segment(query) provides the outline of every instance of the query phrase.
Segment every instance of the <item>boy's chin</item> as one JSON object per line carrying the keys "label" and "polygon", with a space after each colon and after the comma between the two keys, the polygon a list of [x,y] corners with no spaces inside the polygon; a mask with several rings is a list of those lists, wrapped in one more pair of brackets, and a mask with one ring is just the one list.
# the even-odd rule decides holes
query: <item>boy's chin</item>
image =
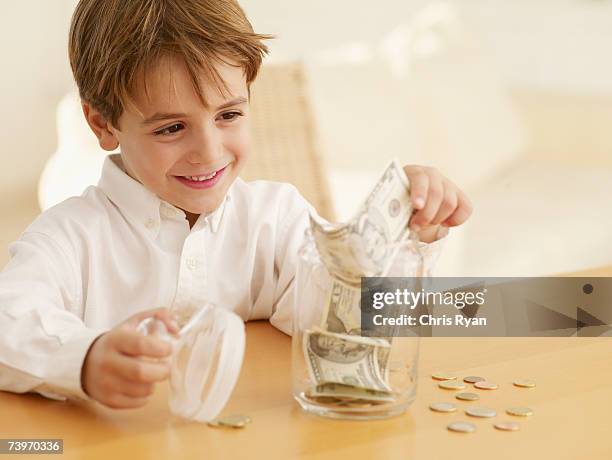
{"label": "boy's chin", "polygon": [[214,199],[206,200],[202,203],[187,205],[185,207],[179,206],[183,210],[192,214],[209,214],[215,211],[221,204],[223,202],[224,196],[220,197],[215,197]]}

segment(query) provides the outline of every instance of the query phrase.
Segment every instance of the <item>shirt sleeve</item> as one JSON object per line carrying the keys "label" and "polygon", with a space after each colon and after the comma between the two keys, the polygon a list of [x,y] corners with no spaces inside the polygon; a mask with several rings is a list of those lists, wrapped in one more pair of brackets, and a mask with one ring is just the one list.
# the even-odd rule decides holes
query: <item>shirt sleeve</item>
{"label": "shirt sleeve", "polygon": [[309,226],[309,213],[315,210],[302,198],[302,204],[297,206],[287,217],[279,233],[279,240],[275,256],[275,265],[277,273],[277,282],[275,287],[273,311],[269,321],[275,327],[288,335],[292,335],[293,329],[294,283],[300,249],[305,239],[305,233]]}
{"label": "shirt sleeve", "polygon": [[[289,335],[293,334],[294,294],[295,279],[300,249],[304,241],[305,232],[309,227],[309,213],[315,210],[304,201],[306,204],[288,216],[286,223],[279,234],[281,238],[276,257],[276,265],[278,269],[278,278],[275,295],[276,300],[273,307],[273,312],[270,318],[270,323],[276,328]],[[440,255],[449,229],[441,226],[433,243],[420,243],[419,249],[423,257],[423,276],[432,276],[435,265]],[[415,258],[415,269],[417,263]]]}
{"label": "shirt sleeve", "polygon": [[9,246],[10,261],[0,274],[0,389],[20,393],[34,391],[51,398],[60,399],[72,398],[89,399],[81,386],[81,368],[90,344],[104,331],[87,328],[76,312],[78,303],[78,279],[74,258],[53,239],[44,233],[25,232],[20,239]]}

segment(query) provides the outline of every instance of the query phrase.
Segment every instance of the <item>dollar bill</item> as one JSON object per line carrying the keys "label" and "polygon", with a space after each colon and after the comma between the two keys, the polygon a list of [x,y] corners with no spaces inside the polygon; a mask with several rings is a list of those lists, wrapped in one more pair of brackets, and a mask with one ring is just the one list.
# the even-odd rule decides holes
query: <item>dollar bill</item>
{"label": "dollar bill", "polygon": [[345,283],[333,277],[323,315],[323,319],[322,328],[328,331],[336,333],[344,333],[354,335],[361,335],[361,310],[360,306],[361,298],[361,290]]}
{"label": "dollar bill", "polygon": [[391,392],[366,389],[338,383],[324,383],[315,386],[308,391],[307,396],[311,398],[332,398],[338,401],[355,400],[377,401],[384,402],[393,402],[396,396]]}
{"label": "dollar bill", "polygon": [[380,373],[380,364],[378,360],[378,349],[382,347],[389,348],[389,343],[381,339],[337,334],[317,329],[304,331],[302,347],[311,381],[316,385],[327,383],[337,383],[360,388],[389,392],[391,389]]}
{"label": "dollar bill", "polygon": [[387,167],[352,219],[346,224],[330,224],[313,215],[310,219],[312,234],[322,261],[333,276],[350,285],[357,286],[362,276],[383,276],[394,255],[394,249],[392,245],[408,237],[407,227],[413,211],[409,194],[409,182],[403,170],[394,159]]}
{"label": "dollar bill", "polygon": [[304,332],[303,349],[311,379],[316,386],[312,394],[318,398],[348,398],[375,401],[377,396],[389,398],[389,360],[392,338],[361,338],[361,277],[385,276],[397,252],[398,243],[409,237],[408,227],[413,211],[410,200],[410,184],[403,170],[395,159],[385,169],[356,213],[347,223],[331,224],[311,214],[310,222],[313,238],[320,257],[332,279],[319,329]]}

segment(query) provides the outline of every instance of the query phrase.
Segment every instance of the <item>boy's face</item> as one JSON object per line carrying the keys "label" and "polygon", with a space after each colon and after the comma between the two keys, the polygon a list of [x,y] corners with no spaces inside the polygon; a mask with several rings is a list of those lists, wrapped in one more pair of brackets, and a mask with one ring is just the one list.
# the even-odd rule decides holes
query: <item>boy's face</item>
{"label": "boy's face", "polygon": [[[201,79],[203,91],[210,106],[207,110],[201,103],[192,85],[186,67],[180,59],[163,60],[146,75],[148,98],[142,85],[137,89],[134,99],[142,115],[129,109],[125,109],[118,122],[120,130],[107,123],[107,130],[97,134],[102,147],[110,150],[120,146],[123,166],[127,173],[162,199],[185,211],[188,217],[214,211],[221,203],[228,189],[238,175],[247,157],[250,146],[250,134],[248,120],[248,89],[242,68],[219,63],[216,67],[231,93],[226,100],[213,85]],[[204,181],[189,180],[186,176],[202,178],[207,177]],[[86,117],[92,126],[88,111],[94,111],[90,108],[85,110]]]}

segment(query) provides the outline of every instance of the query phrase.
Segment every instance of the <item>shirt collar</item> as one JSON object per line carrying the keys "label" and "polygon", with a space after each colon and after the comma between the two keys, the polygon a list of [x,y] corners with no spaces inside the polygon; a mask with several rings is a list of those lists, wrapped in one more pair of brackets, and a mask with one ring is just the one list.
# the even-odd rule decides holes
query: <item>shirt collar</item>
{"label": "shirt collar", "polygon": [[[159,229],[162,216],[161,207],[169,208],[174,210],[186,219],[185,212],[167,202],[162,200],[154,193],[123,171],[116,162],[120,158],[120,154],[109,154],[104,161],[102,172],[98,185],[107,196],[119,209],[125,217],[137,225],[145,227],[156,235]],[[192,230],[196,230],[209,223],[212,232],[217,232],[225,212],[226,204],[230,201],[233,183],[220,206],[214,211],[207,215],[201,215],[198,219]]]}

